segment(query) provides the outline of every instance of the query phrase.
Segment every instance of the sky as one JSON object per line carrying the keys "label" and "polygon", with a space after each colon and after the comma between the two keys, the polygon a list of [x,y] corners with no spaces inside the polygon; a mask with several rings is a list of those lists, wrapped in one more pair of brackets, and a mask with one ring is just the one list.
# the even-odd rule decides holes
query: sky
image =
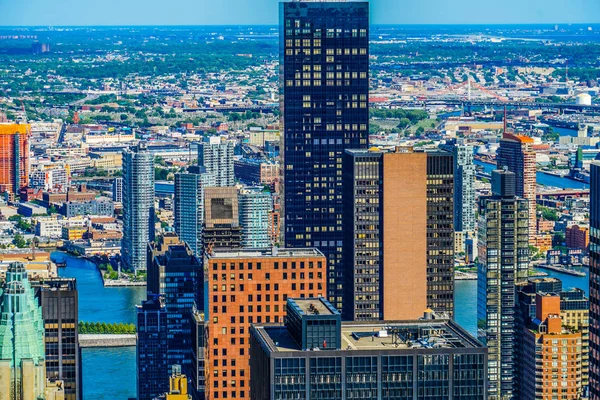
{"label": "sky", "polygon": [[[97,25],[274,25],[278,22],[278,0],[0,0],[0,26],[74,26]],[[483,0],[371,0],[371,19],[373,24],[499,24],[544,23],[558,24],[573,23],[600,23],[600,0],[501,0],[497,1]]]}

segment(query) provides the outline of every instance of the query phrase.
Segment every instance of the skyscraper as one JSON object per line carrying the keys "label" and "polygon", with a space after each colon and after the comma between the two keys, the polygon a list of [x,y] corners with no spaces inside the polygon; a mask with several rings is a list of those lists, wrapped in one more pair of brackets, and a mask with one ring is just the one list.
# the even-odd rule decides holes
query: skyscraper
{"label": "skyscraper", "polygon": [[600,163],[594,162],[591,166],[590,193],[591,198],[590,203],[590,277],[589,281],[590,285],[589,293],[590,297],[590,396],[590,400],[600,400]]}
{"label": "skyscraper", "polygon": [[[148,266],[148,273],[149,291],[163,296],[168,336],[167,334],[166,351],[163,355],[166,360],[166,369],[162,369],[162,374],[157,373],[158,378],[168,383],[168,374],[173,365],[180,365],[190,377],[189,370],[192,366],[192,312],[198,307],[202,308],[204,303],[203,289],[203,270],[198,259],[194,255],[189,246],[184,243],[168,244],[165,252],[155,246],[162,246],[157,243],[150,243],[148,255],[152,254],[152,266]],[[161,364],[156,368],[163,368],[165,365]],[[140,362],[145,363],[144,359],[140,358]],[[152,365],[145,367],[150,370]]]}
{"label": "skyscraper", "polygon": [[112,198],[114,202],[122,203],[123,201],[123,178],[116,177],[113,182],[112,193]]}
{"label": "skyscraper", "polygon": [[81,375],[82,370],[78,334],[78,292],[75,278],[54,278],[44,280],[35,284],[39,289],[37,296],[42,309],[42,314],[45,330],[45,358],[46,376],[49,381],[63,381],[65,400],[78,400],[83,399]]}
{"label": "skyscraper", "polygon": [[205,189],[205,203],[204,208],[205,212],[203,237],[205,248],[237,248],[241,247],[241,231],[239,223],[239,213],[238,192],[236,187],[210,187]]}
{"label": "skyscraper", "polygon": [[537,210],[536,199],[537,184],[536,179],[536,154],[532,149],[533,139],[527,136],[513,134],[505,132],[501,140],[497,155],[497,165],[498,169],[507,169],[515,174],[515,191],[516,196],[526,199],[529,205],[529,239],[530,243],[535,242],[536,230],[536,215]]}
{"label": "skyscraper", "polygon": [[221,187],[229,187],[235,185],[234,165],[234,143],[228,140],[224,141],[219,137],[210,137],[208,143],[194,143],[193,146],[196,150],[198,158],[198,166],[205,168],[207,173],[212,174],[215,180],[214,186]]}
{"label": "skyscraper", "polygon": [[515,360],[514,340],[515,318],[515,288],[518,283],[526,280],[528,276],[529,260],[528,237],[528,201],[515,195],[515,174],[509,171],[492,171],[492,196],[481,200],[481,210],[479,223],[478,304],[478,337],[488,348],[488,370],[489,388],[488,395],[491,400],[496,400],[513,397],[514,366]]}
{"label": "skyscraper", "polygon": [[474,232],[476,225],[475,177],[476,173],[473,155],[473,147],[466,144],[457,144],[453,146],[454,162],[454,174],[455,178],[454,185],[454,208],[455,230],[459,232]]}
{"label": "skyscraper", "polygon": [[167,391],[169,387],[167,361],[166,354],[168,346],[167,318],[163,300],[158,294],[148,295],[147,301],[142,301],[142,305],[137,307],[136,335],[137,399],[142,400],[151,400]]}
{"label": "skyscraper", "polygon": [[196,256],[202,257],[203,247],[203,241],[202,232],[204,221],[204,188],[211,186],[215,186],[215,180],[213,175],[206,172],[203,167],[192,166],[187,173],[180,173],[175,175],[174,216],[174,228],[181,240],[188,244]]}
{"label": "skyscraper", "polygon": [[453,192],[454,188],[454,164],[453,155],[443,152],[427,152],[427,159],[427,284],[427,306],[437,313],[444,313],[447,317],[452,318],[454,314],[454,226],[453,222],[454,200]]}
{"label": "skyscraper", "polygon": [[206,398],[210,400],[215,399],[250,399],[249,342],[251,324],[272,323],[282,323],[284,319],[286,301],[288,297],[321,297],[325,291],[326,260],[322,253],[315,249],[231,250],[226,249],[207,254],[205,279],[207,291],[205,310],[205,315],[208,322],[206,354]]}
{"label": "skyscraper", "polygon": [[154,157],[148,150],[144,144],[140,143],[139,145],[123,152],[123,236],[121,254],[124,267],[135,271],[146,268],[146,247],[148,242],[153,240],[155,233],[155,220],[154,197],[155,190],[154,169]]}
{"label": "skyscraper", "polygon": [[343,221],[344,239],[343,254],[346,273],[343,315],[346,320],[408,320],[420,317],[426,308],[430,308],[449,317],[453,316],[453,254],[453,158],[451,154],[436,152],[414,152],[412,148],[399,148],[394,151],[368,150],[346,150],[343,161],[344,217]]}
{"label": "skyscraper", "polygon": [[17,194],[21,188],[28,186],[29,176],[29,152],[31,129],[29,125],[25,124],[0,124],[0,193],[8,192],[13,194]]}
{"label": "skyscraper", "polygon": [[254,189],[245,189],[239,192],[239,216],[242,238],[242,247],[247,248],[266,248],[271,246],[269,231],[269,218],[273,208],[273,199],[270,193],[262,190],[262,188]]}
{"label": "skyscraper", "polygon": [[369,55],[369,4],[365,1],[340,1],[302,2],[294,1],[280,3],[280,83],[283,174],[283,210],[284,242],[286,247],[317,247],[326,255],[328,262],[328,298],[338,309],[342,308],[344,269],[342,265],[342,156],[345,149],[366,149],[368,145]]}
{"label": "skyscraper", "polygon": [[0,400],[20,400],[44,398],[46,379],[45,367],[44,326],[42,310],[34,296],[34,291],[29,282],[24,264],[16,262],[9,265],[6,275],[6,279],[0,291]]}

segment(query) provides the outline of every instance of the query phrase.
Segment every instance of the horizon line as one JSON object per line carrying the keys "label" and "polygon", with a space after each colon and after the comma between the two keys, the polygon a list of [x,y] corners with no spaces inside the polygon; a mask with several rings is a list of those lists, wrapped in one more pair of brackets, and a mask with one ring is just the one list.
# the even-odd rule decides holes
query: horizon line
{"label": "horizon line", "polygon": [[[0,29],[11,28],[9,29],[20,28],[93,28],[97,27],[110,28],[139,27],[280,27],[280,24],[185,24],[140,24],[118,25],[91,24],[89,25],[0,25]],[[551,26],[560,25],[558,26],[589,25],[600,25],[600,21],[596,22],[520,22],[516,23],[512,22],[502,23],[503,22],[489,23],[463,23],[459,22],[453,23],[373,23],[369,25],[372,27],[403,26],[471,26],[475,27],[486,26],[521,26],[532,25],[545,26],[543,25]]]}

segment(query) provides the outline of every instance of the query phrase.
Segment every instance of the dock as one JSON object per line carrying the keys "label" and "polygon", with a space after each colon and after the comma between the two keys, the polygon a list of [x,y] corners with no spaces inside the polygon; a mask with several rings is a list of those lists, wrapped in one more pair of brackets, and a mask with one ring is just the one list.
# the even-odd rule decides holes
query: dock
{"label": "dock", "polygon": [[81,348],[97,348],[120,347],[132,347],[136,346],[136,334],[79,334],[79,344]]}
{"label": "dock", "polygon": [[558,266],[552,265],[537,265],[536,268],[545,269],[570,275],[580,277],[585,277],[586,275],[584,272],[576,270],[572,268]]}

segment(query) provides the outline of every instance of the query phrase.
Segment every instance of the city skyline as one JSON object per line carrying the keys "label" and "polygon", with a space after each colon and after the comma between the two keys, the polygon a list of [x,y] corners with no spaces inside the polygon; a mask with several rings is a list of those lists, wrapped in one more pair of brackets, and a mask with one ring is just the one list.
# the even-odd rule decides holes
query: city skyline
{"label": "city skyline", "polygon": [[[66,0],[59,4],[46,2],[42,0],[27,0],[19,3],[0,0],[0,9],[4,10],[0,18],[0,26],[118,26],[143,25],[277,25],[277,0],[255,0],[251,2],[240,0],[227,0],[218,2],[183,0],[179,1],[179,6],[163,3],[159,0],[151,0],[143,4],[138,0],[110,0],[100,3]],[[594,0],[574,0],[566,4],[557,0],[546,1],[534,0],[523,3],[516,0],[508,0],[500,8],[473,0],[461,0],[454,2],[435,0],[426,3],[398,0],[371,0],[372,24],[413,24],[417,25],[438,24],[460,25],[465,24],[600,24],[600,3]]]}

